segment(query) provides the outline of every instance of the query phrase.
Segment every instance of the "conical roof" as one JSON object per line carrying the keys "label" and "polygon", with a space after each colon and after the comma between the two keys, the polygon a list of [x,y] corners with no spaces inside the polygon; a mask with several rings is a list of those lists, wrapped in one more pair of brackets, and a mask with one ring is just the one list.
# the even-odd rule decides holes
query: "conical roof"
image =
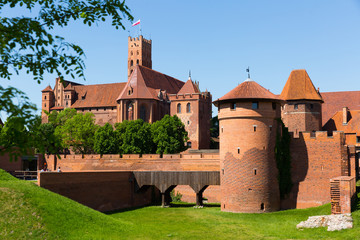
{"label": "conical roof", "polygon": [[294,70],[291,72],[289,77],[286,83],[280,96],[280,98],[284,99],[285,100],[314,100],[323,101],[322,97],[320,95],[316,90],[308,74],[305,69],[302,69],[298,70]]}
{"label": "conical roof", "polygon": [[262,99],[277,100],[281,100],[277,96],[254,81],[250,79],[248,79],[242,83],[226,94],[222,97],[215,101],[216,102],[227,100],[244,99]]}
{"label": "conical roof", "polygon": [[46,88],[41,91],[42,92],[46,92],[53,91],[50,85],[49,84]]}

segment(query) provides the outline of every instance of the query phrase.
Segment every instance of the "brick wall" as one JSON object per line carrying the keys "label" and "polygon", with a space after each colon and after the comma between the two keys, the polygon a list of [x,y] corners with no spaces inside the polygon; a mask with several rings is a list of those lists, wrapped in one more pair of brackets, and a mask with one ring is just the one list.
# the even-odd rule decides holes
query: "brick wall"
{"label": "brick wall", "polygon": [[331,179],[330,180],[330,186],[331,186],[330,190],[331,200],[331,210],[332,214],[338,214],[351,213],[351,207],[355,200],[356,194],[356,184],[355,177],[351,176],[340,176],[342,177],[338,177]]}
{"label": "brick wall", "polygon": [[160,195],[157,189],[152,187],[135,192],[136,186],[132,172],[63,172],[59,173],[55,172],[40,172],[39,185],[51,191],[67,197],[89,207],[99,211],[111,211],[126,208],[143,206],[151,204],[154,201],[158,200]]}
{"label": "brick wall", "polygon": [[55,170],[60,166],[63,171],[82,171],[109,170],[132,171],[182,171],[180,170],[189,171],[219,171],[220,168],[219,155],[212,153],[210,154],[169,154],[161,156],[157,154],[145,154],[141,156],[139,154],[117,155],[105,155],[101,156],[96,154],[92,155],[60,155],[60,159],[53,155],[46,156],[45,159],[50,170]]}
{"label": "brick wall", "polygon": [[259,109],[252,109],[252,102],[237,102],[235,110],[230,108],[230,103],[221,103],[219,113],[220,137],[221,141],[220,143],[221,209],[222,211],[239,212],[266,212],[277,211],[280,206],[280,197],[277,178],[277,171],[274,152],[277,126],[278,124],[276,118],[280,117],[280,104],[274,110],[271,102],[259,102]]}
{"label": "brick wall", "polygon": [[318,206],[330,202],[330,195],[329,191],[330,187],[330,179],[344,174],[344,163],[347,158],[346,152],[344,150],[344,134],[341,132],[334,132],[332,137],[328,137],[326,132],[316,132],[314,138],[310,132],[304,132],[299,134],[299,137],[291,139],[291,145],[292,177],[293,187],[291,192],[286,199],[282,201],[282,208],[304,208]]}

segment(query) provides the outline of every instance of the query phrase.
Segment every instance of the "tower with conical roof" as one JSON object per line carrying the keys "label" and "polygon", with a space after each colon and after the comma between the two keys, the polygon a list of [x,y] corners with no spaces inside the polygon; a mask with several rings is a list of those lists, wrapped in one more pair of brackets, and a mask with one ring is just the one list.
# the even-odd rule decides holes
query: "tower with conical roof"
{"label": "tower with conical roof", "polygon": [[315,88],[308,74],[303,68],[299,70],[293,70],[290,75],[286,83],[280,96],[280,98],[286,101],[283,107],[282,112],[282,119],[286,127],[288,127],[289,131],[293,132],[297,135],[299,132],[306,131],[316,131],[321,130],[322,111],[321,107],[323,100],[319,92]]}
{"label": "tower with conical roof", "polygon": [[274,150],[278,123],[277,118],[280,118],[280,111],[281,100],[269,91],[250,79],[244,82],[219,99],[214,102],[218,109],[220,149],[221,210],[231,212],[245,212],[252,213],[269,212],[279,210],[280,206],[280,198]]}

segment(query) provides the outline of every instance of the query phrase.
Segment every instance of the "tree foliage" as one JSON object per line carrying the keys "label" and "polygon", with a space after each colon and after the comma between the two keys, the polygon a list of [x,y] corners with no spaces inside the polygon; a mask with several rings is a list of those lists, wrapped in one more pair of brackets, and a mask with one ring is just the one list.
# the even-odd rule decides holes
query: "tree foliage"
{"label": "tree foliage", "polygon": [[164,154],[177,153],[186,150],[185,142],[188,140],[188,133],[186,132],[184,124],[181,121],[176,115],[174,116],[165,115],[161,120],[156,122],[152,124],[151,129],[153,137],[154,142],[156,147],[156,154]]}
{"label": "tree foliage", "polygon": [[81,21],[90,26],[106,19],[110,18],[113,26],[117,29],[120,27],[124,29],[123,20],[133,20],[129,10],[124,1],[118,0],[63,0],[59,1],[55,0],[6,0],[0,2],[0,13],[6,7],[14,8],[14,7],[27,9],[33,13],[38,13],[33,17],[20,16],[18,17],[6,17],[0,16],[0,77],[10,79],[14,71],[17,75],[23,68],[27,74],[32,74],[38,83],[42,80],[45,73],[55,73],[63,80],[63,73],[68,74],[73,78],[78,77],[84,78],[84,52],[82,48],[75,44],[66,42],[64,38],[53,34],[52,30],[55,27],[65,27],[71,22]]}
{"label": "tree foliage", "polygon": [[30,102],[27,96],[21,91],[12,87],[4,88],[0,85],[0,114],[2,117],[4,113],[7,117],[7,120],[5,121],[4,126],[0,128],[0,156],[6,153],[10,153],[11,159],[16,159],[17,156],[29,154],[29,147],[31,147],[33,143],[29,131],[40,121],[35,114],[36,106]]}
{"label": "tree foliage", "polygon": [[290,193],[292,186],[293,186],[291,178],[291,161],[290,146],[290,142],[291,138],[287,128],[284,124],[281,119],[278,119],[279,126],[277,132],[276,138],[275,153],[275,157],[277,165],[278,171],[278,180],[281,200],[286,196],[286,194]]}
{"label": "tree foliage", "polygon": [[107,122],[104,126],[97,128],[99,129],[95,132],[94,141],[94,151],[99,154],[112,154],[119,153],[119,142],[116,140],[118,139],[116,135],[112,125],[108,123]]}
{"label": "tree foliage", "polygon": [[125,121],[121,123],[116,124],[116,134],[120,145],[119,147],[120,153],[125,154],[129,154],[133,153],[136,154],[153,153],[153,143],[151,135],[151,129],[150,124],[140,119],[132,121]]}
{"label": "tree foliage", "polygon": [[95,125],[94,115],[91,113],[82,114],[77,112],[73,117],[66,120],[64,124],[56,127],[55,131],[55,135],[62,139],[62,148],[71,148],[75,153],[82,154],[87,154],[94,153],[94,135],[99,125]]}

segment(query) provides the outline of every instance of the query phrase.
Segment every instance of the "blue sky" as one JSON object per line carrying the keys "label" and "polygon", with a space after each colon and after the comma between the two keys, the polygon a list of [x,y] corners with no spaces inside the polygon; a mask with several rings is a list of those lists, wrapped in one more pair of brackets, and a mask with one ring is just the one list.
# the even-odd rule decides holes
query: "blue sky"
{"label": "blue sky", "polygon": [[[208,89],[212,94],[214,100],[224,95],[247,78],[246,69],[249,65],[252,79],[276,94],[280,93],[292,69],[306,69],[316,88],[319,87],[321,92],[360,90],[360,0],[318,0],[270,1],[262,0],[220,1],[195,1],[137,0],[127,2],[136,21],[140,18],[143,37],[152,39],[153,69],[186,82],[189,70],[191,70],[193,80],[199,81],[201,90]],[[127,42],[130,30],[131,36],[137,36],[139,30],[126,21],[127,30],[115,30],[109,21],[90,27],[75,22],[64,28],[55,29],[56,34],[64,36],[66,40],[81,45],[86,52],[86,82],[79,80],[71,80],[86,84],[95,84],[121,82],[127,81]],[[56,75],[47,75],[41,85],[32,80],[32,76],[22,73],[9,80],[0,79],[2,87],[10,85],[23,90],[37,106],[41,108],[41,92],[49,83],[53,88]],[[17,16],[27,14],[23,9],[4,9],[2,14]],[[216,108],[212,109],[216,116]]]}

